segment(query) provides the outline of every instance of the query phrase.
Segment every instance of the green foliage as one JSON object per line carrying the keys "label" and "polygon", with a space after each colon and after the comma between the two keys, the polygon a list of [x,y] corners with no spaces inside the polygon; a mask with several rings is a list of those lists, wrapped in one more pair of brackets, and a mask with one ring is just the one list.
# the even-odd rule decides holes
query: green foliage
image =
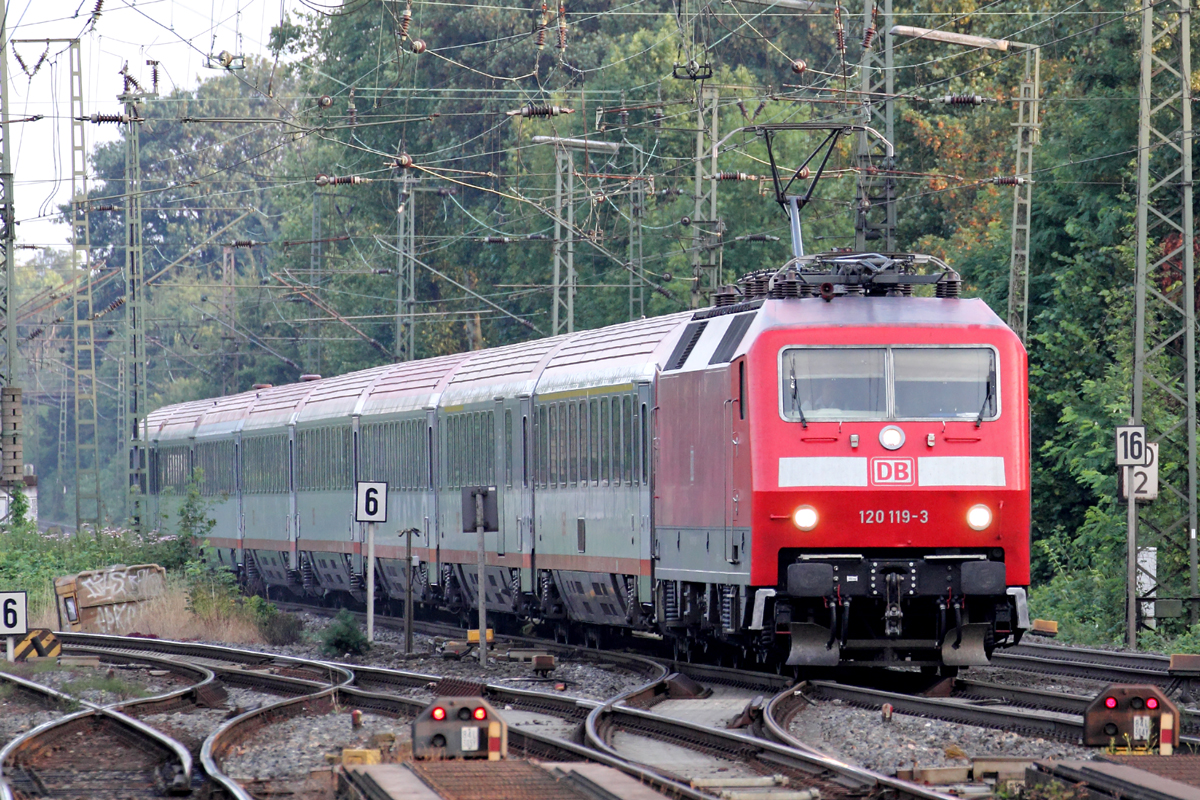
{"label": "green foliage", "polygon": [[195,469],[187,487],[185,497],[178,511],[175,537],[164,540],[170,542],[163,565],[166,569],[176,569],[184,566],[198,558],[198,543],[204,541],[210,534],[216,524],[215,518],[209,517],[207,513],[212,504],[202,496],[201,487],[203,480],[203,469]]}
{"label": "green foliage", "polygon": [[296,644],[302,640],[305,628],[303,619],[297,615],[281,611],[273,604],[259,596],[252,596],[245,599],[244,604],[245,609],[253,618],[266,644],[277,646],[286,646]]}
{"label": "green foliage", "polygon": [[30,507],[27,497],[23,491],[18,489],[11,492],[10,497],[11,497],[8,521],[10,525],[19,525],[27,522],[27,517]]}
{"label": "green foliage", "polygon": [[105,676],[96,675],[69,681],[63,684],[63,691],[68,694],[75,695],[87,691],[100,691],[114,695],[121,699],[138,698],[149,696],[149,692],[144,688],[115,676],[110,678]]}
{"label": "green foliage", "polygon": [[331,656],[340,656],[345,654],[356,655],[362,655],[370,649],[370,644],[352,614],[347,609],[342,609],[320,635],[322,651]]}
{"label": "green foliage", "polygon": [[244,613],[240,587],[235,574],[226,566],[214,566],[202,560],[188,561],[185,567],[185,574],[188,585],[189,609],[200,618],[208,620],[226,619]]}

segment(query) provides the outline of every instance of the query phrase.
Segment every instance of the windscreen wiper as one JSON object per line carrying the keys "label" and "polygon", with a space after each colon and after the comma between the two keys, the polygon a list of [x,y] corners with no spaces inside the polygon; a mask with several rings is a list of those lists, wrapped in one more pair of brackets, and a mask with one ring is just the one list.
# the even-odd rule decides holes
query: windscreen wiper
{"label": "windscreen wiper", "polygon": [[803,428],[807,429],[807,422],[803,412],[801,404],[798,397],[798,385],[793,366],[790,372],[790,384],[791,392],[794,408],[798,412]]}
{"label": "windscreen wiper", "polygon": [[990,379],[986,383],[986,388],[985,397],[975,422],[975,427],[979,428],[983,420],[985,412],[988,408],[990,402],[992,398],[992,383]]}

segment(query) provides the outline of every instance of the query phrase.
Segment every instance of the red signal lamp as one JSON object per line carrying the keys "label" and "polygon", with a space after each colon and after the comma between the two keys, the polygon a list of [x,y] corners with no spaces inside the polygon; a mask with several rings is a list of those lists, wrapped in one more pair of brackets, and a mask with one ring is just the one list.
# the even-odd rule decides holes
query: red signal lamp
{"label": "red signal lamp", "polygon": [[475,709],[473,713],[474,720],[487,720],[487,712],[486,708],[481,706]]}
{"label": "red signal lamp", "polygon": [[1109,709],[1115,709],[1117,706],[1117,701],[1115,697],[1107,697],[1104,701],[1105,707]]}
{"label": "red signal lamp", "polygon": [[1153,697],[1146,698],[1146,708],[1153,710],[1158,709],[1159,703],[1157,699]]}
{"label": "red signal lamp", "polygon": [[432,710],[431,714],[434,720],[438,721],[442,721],[446,719],[446,710],[441,707],[436,707]]}

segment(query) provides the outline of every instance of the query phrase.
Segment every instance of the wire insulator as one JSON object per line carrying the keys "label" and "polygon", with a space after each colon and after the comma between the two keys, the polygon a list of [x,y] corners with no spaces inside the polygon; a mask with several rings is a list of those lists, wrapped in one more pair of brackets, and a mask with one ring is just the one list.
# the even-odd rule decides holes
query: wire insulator
{"label": "wire insulator", "polygon": [[109,114],[93,113],[86,120],[99,124],[108,123],[124,124],[129,122],[130,118],[128,114]]}
{"label": "wire insulator", "polygon": [[653,126],[657,129],[661,129],[665,118],[665,114],[662,108],[660,107],[654,109],[653,116]]}
{"label": "wire insulator", "polygon": [[407,38],[412,19],[412,10],[411,3],[409,3],[402,15],[400,24],[399,33],[401,41],[405,41]]}
{"label": "wire insulator", "polygon": [[865,51],[870,48],[877,33],[874,22],[871,23],[864,32],[862,43],[862,47]]}
{"label": "wire insulator", "polygon": [[750,121],[756,120],[760,113],[764,110],[766,106],[768,101],[764,98],[759,104],[752,116]]}
{"label": "wire insulator", "polygon": [[94,22],[101,16],[104,4],[104,0],[97,0],[91,14],[90,21]]}
{"label": "wire insulator", "polygon": [[333,185],[350,185],[371,182],[371,179],[366,178],[359,176],[347,176],[333,177],[322,174],[318,174],[315,179],[316,185],[321,187]]}
{"label": "wire insulator", "polygon": [[253,240],[235,240],[231,245],[231,247],[236,248],[251,248],[259,244]]}
{"label": "wire insulator", "polygon": [[973,106],[978,106],[983,104],[986,99],[979,95],[947,95],[940,97],[932,98],[929,102],[939,103],[948,105]]}
{"label": "wire insulator", "polygon": [[990,182],[996,185],[1012,186],[1028,184],[1028,179],[1023,177],[1009,176],[1002,176],[1000,177],[991,178]]}
{"label": "wire insulator", "polygon": [[406,169],[412,166],[414,162],[412,157],[406,153],[402,153],[397,157],[395,161],[391,166],[394,168]]}
{"label": "wire insulator", "polygon": [[743,172],[734,172],[724,171],[716,173],[715,179],[719,181],[740,181],[755,180],[757,176],[749,175]]}
{"label": "wire insulator", "polygon": [[797,178],[803,180],[809,178],[811,173],[810,169],[806,166],[800,169],[797,174]]}
{"label": "wire insulator", "polygon": [[619,125],[622,127],[628,127],[630,115],[628,110],[623,108],[618,113]]}
{"label": "wire insulator", "polygon": [[558,13],[558,30],[557,28],[558,38],[557,49],[565,52],[567,45],[567,25],[565,17],[565,7],[560,3]]}
{"label": "wire insulator", "polygon": [[846,50],[846,40],[844,27],[842,19],[841,5],[835,6],[834,13],[836,36],[836,43],[838,52],[844,57]]}
{"label": "wire insulator", "polygon": [[537,105],[537,106],[530,104],[516,110],[507,111],[505,116],[537,117],[548,117],[557,116],[574,113],[574,109],[556,106]]}
{"label": "wire insulator", "polygon": [[109,212],[116,211],[118,210],[116,206],[111,204],[105,204],[101,205],[95,205],[90,207],[89,210],[91,212],[98,212],[102,211]]}
{"label": "wire insulator", "polygon": [[420,54],[425,52],[427,48],[426,44],[423,40],[417,39],[411,40],[410,49],[415,54]]}
{"label": "wire insulator", "polygon": [[515,240],[509,237],[497,236],[487,236],[482,239],[482,242],[486,244],[507,244]]}
{"label": "wire insulator", "polygon": [[332,106],[332,98],[328,95],[322,95],[317,99],[317,103],[318,107],[323,109],[328,108]]}
{"label": "wire insulator", "polygon": [[159,66],[160,62],[156,60],[147,60],[146,64],[151,67],[152,86],[152,90],[156,95],[158,92],[159,78]]}
{"label": "wire insulator", "polygon": [[546,37],[546,26],[542,24],[538,26],[535,41],[536,49],[540,51],[544,49]]}

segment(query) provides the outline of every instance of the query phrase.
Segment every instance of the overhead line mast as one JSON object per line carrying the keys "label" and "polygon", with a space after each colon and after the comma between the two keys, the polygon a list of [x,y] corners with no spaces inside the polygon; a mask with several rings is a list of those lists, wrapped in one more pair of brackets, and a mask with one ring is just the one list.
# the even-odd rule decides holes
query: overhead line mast
{"label": "overhead line mast", "polygon": [[[1165,488],[1155,506],[1157,518],[1152,522],[1143,513],[1131,530],[1128,557],[1127,644],[1136,647],[1138,620],[1138,548],[1143,533],[1164,544],[1183,535],[1187,540],[1191,619],[1194,624],[1200,612],[1197,541],[1197,448],[1195,228],[1193,201],[1193,131],[1191,43],[1190,32],[1191,0],[1142,0],[1139,98],[1137,223],[1132,417],[1137,424],[1146,423],[1148,440],[1160,443],[1159,464],[1183,463],[1186,467],[1159,473]],[[1180,408],[1181,420],[1169,411],[1172,406]],[[1148,414],[1147,399],[1154,404]]]}

